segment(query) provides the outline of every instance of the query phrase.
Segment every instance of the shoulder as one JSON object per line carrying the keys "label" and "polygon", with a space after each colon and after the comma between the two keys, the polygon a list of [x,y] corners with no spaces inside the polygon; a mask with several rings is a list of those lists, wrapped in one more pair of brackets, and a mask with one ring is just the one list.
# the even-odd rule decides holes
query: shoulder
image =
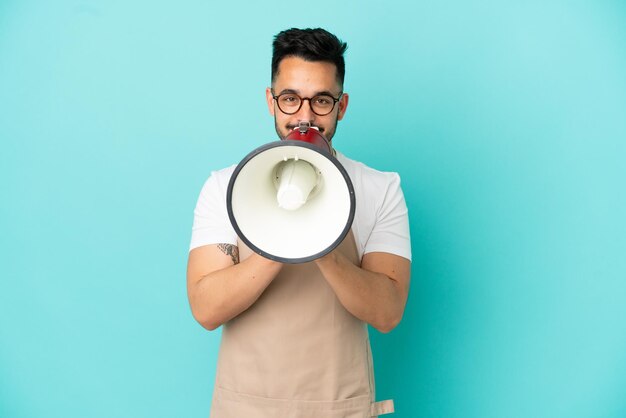
{"label": "shoulder", "polygon": [[194,219],[192,229],[192,235],[189,250],[211,244],[223,243],[236,244],[237,240],[236,234],[231,225],[228,218],[226,200],[227,189],[229,180],[236,166],[232,166],[221,170],[213,171],[205,182],[200,193],[194,211]]}
{"label": "shoulder", "polygon": [[356,187],[368,194],[372,193],[380,197],[380,193],[384,193],[388,190],[393,189],[399,189],[400,183],[400,177],[398,173],[392,172],[381,171],[368,166],[361,162],[353,160],[338,152],[336,157],[344,167]]}
{"label": "shoulder", "polygon": [[219,170],[212,171],[209,176],[204,183],[202,190],[202,194],[210,193],[223,194],[225,195],[231,177],[237,165],[233,165]]}
{"label": "shoulder", "polygon": [[347,158],[338,152],[337,157],[348,173],[353,184],[357,201],[353,229],[360,256],[372,252],[383,252],[398,255],[410,260],[411,256],[407,206],[400,185],[400,176],[395,172],[385,172],[374,169],[360,162]]}

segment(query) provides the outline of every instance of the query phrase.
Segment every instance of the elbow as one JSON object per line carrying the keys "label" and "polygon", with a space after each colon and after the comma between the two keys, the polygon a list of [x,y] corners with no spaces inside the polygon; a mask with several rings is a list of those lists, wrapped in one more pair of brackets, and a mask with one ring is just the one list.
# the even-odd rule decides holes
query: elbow
{"label": "elbow", "polygon": [[199,320],[200,325],[204,328],[209,331],[213,331],[218,328],[221,324],[214,322],[200,322]]}
{"label": "elbow", "polygon": [[188,300],[192,316],[202,327],[209,331],[212,331],[220,327],[225,321],[222,308],[217,305],[215,301],[210,298],[204,297],[204,298],[196,292],[189,291]]}
{"label": "elbow", "polygon": [[213,331],[221,326],[221,323],[211,318],[203,318],[195,317],[196,321],[204,328],[209,331]]}
{"label": "elbow", "polygon": [[401,322],[402,316],[401,314],[399,315],[391,316],[387,318],[382,319],[375,324],[371,324],[376,330],[384,334],[386,334],[390,332],[397,327],[397,325]]}
{"label": "elbow", "polygon": [[390,333],[397,325],[397,323],[394,323],[390,322],[388,323],[373,325],[375,329],[381,333],[386,334]]}
{"label": "elbow", "polygon": [[212,331],[220,327],[222,324],[215,315],[212,315],[210,311],[205,309],[206,310],[194,309],[192,306],[192,314],[195,320],[204,328],[209,331]]}
{"label": "elbow", "polygon": [[206,319],[204,320],[196,318],[196,321],[204,328],[209,331],[213,331],[221,326],[222,324],[217,321]]}

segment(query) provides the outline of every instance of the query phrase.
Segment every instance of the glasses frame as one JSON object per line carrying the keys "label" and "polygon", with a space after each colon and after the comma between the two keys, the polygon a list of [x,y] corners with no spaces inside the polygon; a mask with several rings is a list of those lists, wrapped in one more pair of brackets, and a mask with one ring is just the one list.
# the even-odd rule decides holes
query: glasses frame
{"label": "glasses frame", "polygon": [[[281,112],[287,115],[293,115],[297,113],[301,109],[303,104],[305,100],[309,100],[309,106],[312,112],[318,116],[325,116],[333,112],[336,103],[344,96],[342,91],[337,98],[333,97],[332,95],[326,94],[319,94],[312,97],[300,97],[298,94],[289,92],[282,93],[276,96],[272,90],[272,96],[275,101],[277,106]],[[293,112],[286,112],[280,107],[278,99],[282,96],[287,94],[297,96],[300,100],[300,104],[297,110]],[[333,99],[333,105],[330,110],[326,113],[322,114],[316,112],[311,104],[312,99],[319,96],[324,96],[329,97]]]}

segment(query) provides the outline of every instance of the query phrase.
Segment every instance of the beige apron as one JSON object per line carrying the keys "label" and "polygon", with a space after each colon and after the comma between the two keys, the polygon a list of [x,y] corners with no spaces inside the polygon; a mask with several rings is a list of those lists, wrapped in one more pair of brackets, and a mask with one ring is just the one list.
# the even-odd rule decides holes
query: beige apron
{"label": "beige apron", "polygon": [[[215,386],[210,418],[368,418],[393,412],[393,401],[374,402],[375,394],[371,352],[366,324],[349,313],[342,305],[314,262],[284,266],[280,273],[251,307],[223,326]],[[360,264],[352,231],[338,248],[341,252],[356,264]],[[250,256],[251,250],[242,242],[238,242],[241,260]]]}

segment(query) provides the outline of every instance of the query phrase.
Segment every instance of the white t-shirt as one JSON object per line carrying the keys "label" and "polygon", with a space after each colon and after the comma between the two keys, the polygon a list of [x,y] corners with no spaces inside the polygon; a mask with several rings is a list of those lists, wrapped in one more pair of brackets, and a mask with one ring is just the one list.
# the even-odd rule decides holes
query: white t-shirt
{"label": "white t-shirt", "polygon": [[[337,158],[346,170],[354,186],[356,207],[352,230],[360,257],[371,252],[384,252],[394,254],[411,260],[411,253],[408,212],[404,197],[400,185],[400,178],[397,173],[377,171],[359,162],[352,160],[337,152]],[[226,194],[229,181],[236,165],[212,173],[202,188],[195,210],[190,250],[204,245],[224,243],[237,245],[237,235],[229,220],[226,203]]]}

